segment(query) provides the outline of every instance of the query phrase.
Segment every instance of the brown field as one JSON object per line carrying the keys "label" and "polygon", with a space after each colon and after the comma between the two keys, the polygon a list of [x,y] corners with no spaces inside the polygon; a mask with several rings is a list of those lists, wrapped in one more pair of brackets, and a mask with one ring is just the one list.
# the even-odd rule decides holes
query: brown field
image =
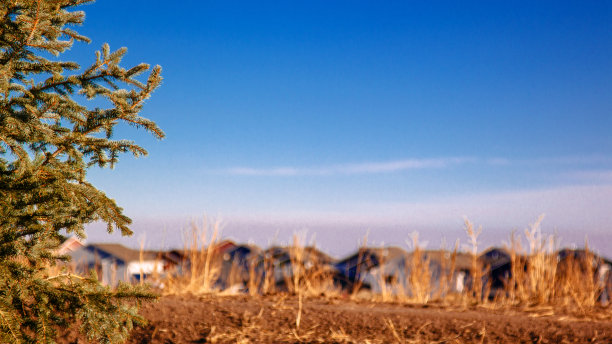
{"label": "brown field", "polygon": [[[241,295],[237,296],[164,296],[157,303],[145,305],[141,313],[150,321],[147,326],[135,328],[128,343],[157,343],[161,344],[180,343],[603,343],[612,343],[612,323],[609,319],[602,319],[554,315],[552,309],[541,307],[519,311],[510,309],[498,310],[479,307],[455,307],[434,303],[426,305],[371,302],[337,298],[309,298],[303,302],[299,327],[295,324],[300,307],[297,297],[278,296],[256,297]],[[65,343],[75,343],[74,338],[66,338]]]}

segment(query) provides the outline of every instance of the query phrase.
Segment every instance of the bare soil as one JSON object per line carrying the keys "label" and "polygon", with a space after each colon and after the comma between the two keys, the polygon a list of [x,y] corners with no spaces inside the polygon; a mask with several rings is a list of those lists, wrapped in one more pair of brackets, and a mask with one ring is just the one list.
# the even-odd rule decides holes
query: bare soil
{"label": "bare soil", "polygon": [[250,296],[165,296],[155,303],[145,305],[141,312],[149,321],[148,325],[135,329],[128,343],[369,343],[612,343],[612,314],[608,311],[597,318],[584,318],[556,315],[549,309],[534,309],[530,312],[466,307],[461,308],[438,305],[413,305],[354,301],[347,299],[309,298],[300,303],[297,296],[248,297]]}

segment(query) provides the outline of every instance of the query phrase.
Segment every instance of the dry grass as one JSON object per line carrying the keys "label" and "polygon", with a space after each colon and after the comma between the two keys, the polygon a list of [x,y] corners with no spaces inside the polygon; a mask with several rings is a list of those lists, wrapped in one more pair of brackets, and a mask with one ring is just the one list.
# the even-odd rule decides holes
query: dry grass
{"label": "dry grass", "polygon": [[551,236],[544,236],[541,231],[540,225],[543,218],[541,215],[537,221],[524,231],[529,247],[529,252],[525,251],[519,239],[513,234],[511,237],[511,245],[509,249],[511,258],[512,274],[506,287],[507,294],[509,299],[512,303],[523,304],[549,304],[554,302],[557,289],[556,284],[557,280],[556,275],[558,263],[554,245],[554,238]]}
{"label": "dry grass", "polygon": [[406,274],[408,277],[410,293],[412,297],[411,300],[417,303],[424,304],[428,302],[433,291],[432,284],[432,275],[430,269],[430,258],[424,256],[422,247],[419,241],[419,236],[417,232],[413,232],[411,236],[413,250],[410,262],[410,270]]}
{"label": "dry grass", "polygon": [[457,283],[455,280],[456,274],[455,276],[457,261],[457,256],[459,244],[459,241],[457,241],[452,251],[448,251],[443,242],[440,254],[441,273],[439,277],[439,284],[437,292],[433,295],[435,299],[443,301],[454,292],[455,292],[452,285]]}
{"label": "dry grass", "polygon": [[[350,299],[425,304],[434,301],[439,304],[464,307],[483,306],[500,309],[546,309],[545,314],[568,314],[585,316],[603,312],[610,313],[610,307],[604,307],[600,301],[605,285],[600,269],[601,261],[586,247],[576,255],[568,254],[560,260],[558,252],[558,244],[553,237],[541,233],[541,217],[524,231],[523,239],[513,234],[506,248],[511,266],[503,282],[503,288],[492,291],[491,268],[485,265],[479,256],[479,237],[483,229],[465,219],[465,229],[468,239],[469,268],[463,271],[469,275],[464,281],[457,272],[458,242],[452,250],[426,251],[416,232],[410,238],[411,253],[406,255],[403,269],[391,270],[387,265],[387,248],[366,249],[367,237],[363,242],[357,257],[357,275],[361,276],[367,271],[359,271],[372,263],[366,253],[378,252],[377,268],[372,275],[379,289],[375,292],[363,289],[364,277],[357,278],[347,291],[335,283],[333,267],[321,258],[314,246],[305,246],[305,236],[295,235],[291,246],[269,250],[249,258],[246,271],[242,266],[232,266],[227,287],[243,285],[250,295],[285,294],[296,299],[294,330],[299,332],[303,323],[303,305],[312,297],[340,297],[345,293]],[[184,248],[186,260],[181,267],[182,273],[167,273],[161,282],[164,294],[203,294],[237,292],[233,289],[223,290],[217,283],[222,272],[223,259],[217,249],[219,223],[204,223],[202,227],[192,226]],[[288,259],[281,264],[272,252],[282,252]],[[343,338],[343,329],[330,329],[330,335]],[[432,271],[432,256],[438,265]],[[456,285],[464,285],[463,290],[456,290]]]}
{"label": "dry grass", "polygon": [[[240,320],[241,325],[238,329],[234,327],[222,328],[212,327],[205,341],[211,343],[284,343],[288,342],[321,343],[356,343],[382,344],[390,343],[389,337],[393,338],[392,343],[405,344],[466,343],[461,337],[470,337],[471,324],[457,329],[455,333],[434,341],[430,338],[438,336],[427,331],[432,324],[428,320],[415,330],[401,326],[388,317],[383,319],[379,329],[391,336],[385,337],[378,335],[371,335],[370,339],[360,334],[356,337],[341,327],[335,328],[322,328],[318,325],[305,329],[301,329],[290,326],[284,326],[271,330],[263,324],[265,311],[270,313],[270,309],[261,308],[257,315],[245,312]],[[475,335],[477,340],[473,343],[485,343],[486,329],[483,324],[482,329]]]}
{"label": "dry grass", "polygon": [[483,277],[487,272],[481,261],[478,258],[478,238],[482,232],[482,227],[474,228],[474,224],[467,219],[464,220],[465,225],[464,229],[469,239],[469,252],[471,256],[471,264],[469,272],[470,276],[470,282],[464,296],[464,300],[469,302],[478,304],[481,303],[486,303],[490,288],[490,284],[485,285]]}
{"label": "dry grass", "polygon": [[509,250],[511,258],[512,273],[505,288],[505,297],[500,299],[500,303],[512,306],[537,309],[544,307],[549,307],[559,313],[567,313],[577,315],[589,315],[605,310],[600,298],[605,287],[605,276],[601,276],[602,261],[590,251],[586,242],[583,250],[565,250],[565,257],[558,253],[558,245],[553,235],[543,235],[540,227],[543,216],[524,231],[525,238],[529,248],[528,252],[523,248],[522,241],[513,234],[511,238]]}
{"label": "dry grass", "polygon": [[565,258],[560,262],[555,279],[556,285],[558,292],[556,296],[563,305],[574,304],[583,312],[598,306],[597,301],[605,286],[603,281],[599,280],[596,271],[596,267],[598,263],[593,253],[589,249],[585,244],[584,257]]}
{"label": "dry grass", "polygon": [[215,284],[220,276],[222,260],[217,251],[217,242],[220,226],[219,222],[209,223],[205,218],[202,226],[198,227],[195,223],[191,225],[191,230],[185,235],[187,237],[183,251],[186,258],[176,270],[167,274],[161,282],[164,286],[163,293],[168,295],[177,294],[192,294],[196,295],[213,293],[222,291],[217,288]]}
{"label": "dry grass", "polygon": [[[222,328],[212,327],[206,339],[206,343],[287,343],[291,342],[302,343],[361,343],[378,344],[389,343],[388,339],[383,339],[379,335],[364,339],[362,334],[357,338],[348,333],[344,328],[321,328],[317,325],[307,329],[302,329],[284,326],[271,331],[263,324],[264,318],[264,313],[271,310],[262,308],[257,314],[245,312],[240,320],[241,325],[238,329],[234,327]],[[381,325],[381,330],[389,333],[394,340],[393,343],[409,344],[456,343],[465,343],[459,339],[467,329],[459,329],[458,333],[441,340],[432,341],[424,330],[432,323],[427,321],[415,331],[400,327],[393,320],[386,318]],[[480,343],[483,343],[486,335],[485,327],[479,333]]]}
{"label": "dry grass", "polygon": [[367,233],[363,238],[359,245],[357,258],[356,275],[356,279],[351,287],[350,294],[351,299],[355,300],[359,298],[359,292],[361,291],[363,284],[363,279],[361,278],[362,272],[363,274],[362,267],[367,264],[370,258],[365,256],[367,247],[368,239]]}

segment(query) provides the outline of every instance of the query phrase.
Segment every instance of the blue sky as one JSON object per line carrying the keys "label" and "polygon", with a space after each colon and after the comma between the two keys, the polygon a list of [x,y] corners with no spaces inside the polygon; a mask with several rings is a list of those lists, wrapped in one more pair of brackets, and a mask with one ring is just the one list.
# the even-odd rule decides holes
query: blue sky
{"label": "blue sky", "polygon": [[[612,206],[612,5],[607,1],[573,2],[556,1],[494,2],[445,1],[399,2],[328,1],[284,2],[184,1],[173,7],[159,1],[102,0],[84,7],[88,17],[80,31],[94,40],[91,45],[77,44],[68,55],[86,66],[93,60],[93,52],[106,41],[114,48],[129,47],[125,65],[146,62],[163,66],[164,83],[148,102],[142,114],[158,122],[168,136],[160,142],[131,128],[121,128],[116,137],[134,138],[150,151],[146,159],[123,158],[114,171],[91,171],[89,179],[117,200],[134,220],[135,238],[146,237],[150,245],[176,245],[180,229],[204,215],[222,218],[227,237],[264,243],[277,233],[280,241],[294,231],[308,230],[324,248],[339,254],[352,248],[368,229],[374,242],[402,245],[414,229],[435,248],[443,235],[450,241],[460,236],[464,215],[484,227],[483,242],[500,244],[513,228],[521,230],[545,212],[544,231],[557,232],[570,244],[589,236],[600,251],[611,245]],[[89,240],[112,240],[94,227]]]}

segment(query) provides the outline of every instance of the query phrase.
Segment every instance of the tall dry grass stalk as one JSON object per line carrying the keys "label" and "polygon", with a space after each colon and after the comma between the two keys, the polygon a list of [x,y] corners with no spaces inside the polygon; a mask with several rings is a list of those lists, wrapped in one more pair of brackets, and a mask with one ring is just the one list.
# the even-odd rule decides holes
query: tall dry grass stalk
{"label": "tall dry grass stalk", "polygon": [[387,271],[386,269],[389,258],[387,248],[386,250],[383,244],[377,251],[378,253],[378,267],[375,274],[380,288],[380,294],[378,299],[383,302],[393,301],[397,298],[399,298],[400,293],[404,294],[405,289],[399,279],[398,271]]}
{"label": "tall dry grass stalk", "polygon": [[191,226],[190,231],[186,233],[185,245],[183,250],[184,258],[178,272],[167,274],[164,284],[165,286],[163,290],[164,294],[182,294],[186,293],[198,295],[212,293],[218,291],[215,284],[218,280],[220,276],[223,261],[217,250],[217,240],[220,230],[220,222],[209,223],[205,217],[200,228],[194,222]]}
{"label": "tall dry grass stalk", "polygon": [[454,291],[453,286],[453,282],[455,282],[455,276],[457,260],[457,256],[459,245],[459,241],[457,240],[452,251],[447,250],[445,242],[443,241],[439,256],[440,268],[438,286],[433,295],[434,298],[439,301],[445,301]]}
{"label": "tall dry grass stalk", "polygon": [[306,290],[305,294],[309,296],[322,296],[331,297],[338,296],[341,292],[338,286],[335,285],[333,278],[335,270],[324,262],[319,261],[319,258],[313,256],[312,261],[312,265],[306,270],[306,274],[304,279],[304,283]]}
{"label": "tall dry grass stalk", "polygon": [[482,228],[480,225],[476,230],[473,223],[466,218],[464,221],[464,229],[469,239],[469,252],[471,257],[470,276],[470,282],[465,290],[464,296],[467,297],[465,301],[478,303],[487,302],[490,289],[490,284],[485,285],[483,282],[483,278],[488,271],[485,271],[482,263],[478,258],[478,238],[482,232]]}
{"label": "tall dry grass stalk", "polygon": [[388,250],[382,246],[379,250],[379,265],[375,272],[377,282],[380,288],[380,293],[374,298],[383,302],[396,301],[410,303],[425,304],[434,299],[442,301],[453,292],[452,285],[455,273],[458,241],[453,251],[448,251],[444,249],[437,251],[425,251],[425,243],[420,241],[418,232],[413,232],[407,244],[413,250],[402,257],[394,257],[397,266],[386,264],[391,262],[387,254]]}
{"label": "tall dry grass stalk", "polygon": [[419,241],[419,236],[418,232],[413,232],[411,236],[411,243],[413,250],[410,265],[410,271],[408,277],[410,293],[414,302],[424,304],[428,302],[432,293],[432,277],[430,269],[430,258],[425,256],[424,257],[422,245]]}
{"label": "tall dry grass stalk", "polygon": [[[144,277],[145,275],[143,270],[144,258],[144,252],[145,242],[144,238],[141,238],[140,242],[139,259],[140,263],[139,274],[139,281],[140,285],[144,285]],[[113,274],[116,274],[116,269],[113,269]]]}
{"label": "tall dry grass stalk", "polygon": [[272,252],[264,252],[262,258],[251,262],[251,266],[249,266],[250,278],[248,284],[254,288],[252,294],[258,294],[267,295],[276,293],[275,257],[273,256]]}
{"label": "tall dry grass stalk", "polygon": [[[248,277],[246,285],[249,295],[252,296],[258,295],[260,292],[260,288],[263,282],[261,275],[257,273],[257,262],[251,257],[248,262]],[[264,264],[266,261],[264,259]],[[233,266],[236,267],[236,265]]]}
{"label": "tall dry grass stalk", "polygon": [[362,270],[363,266],[366,264],[369,257],[365,256],[367,249],[368,238],[368,234],[366,233],[363,238],[359,245],[357,257],[357,262],[355,274],[355,281],[351,284],[350,297],[352,299],[357,299],[363,285]]}
{"label": "tall dry grass stalk", "polygon": [[520,240],[513,233],[511,237],[511,245],[509,249],[511,260],[511,276],[506,288],[506,291],[510,301],[516,304],[527,304],[536,305],[550,304],[554,302],[557,289],[556,284],[557,269],[558,263],[555,251],[555,244],[553,236],[546,236],[542,234],[541,229],[542,215],[528,228],[524,232],[529,248],[527,252],[523,247]]}
{"label": "tall dry grass stalk", "polygon": [[333,283],[333,271],[326,261],[322,260],[323,259],[313,242],[310,246],[305,246],[306,236],[293,234],[293,244],[288,249],[290,261],[290,267],[289,276],[284,276],[288,291],[293,294],[305,296],[319,296],[324,295],[329,296],[339,293]]}
{"label": "tall dry grass stalk", "polygon": [[305,286],[304,287],[305,265],[305,256],[306,256],[304,244],[305,238],[294,234],[293,237],[293,244],[288,249],[289,253],[290,271],[290,276],[284,276],[289,292],[294,294],[301,295],[303,294]]}

